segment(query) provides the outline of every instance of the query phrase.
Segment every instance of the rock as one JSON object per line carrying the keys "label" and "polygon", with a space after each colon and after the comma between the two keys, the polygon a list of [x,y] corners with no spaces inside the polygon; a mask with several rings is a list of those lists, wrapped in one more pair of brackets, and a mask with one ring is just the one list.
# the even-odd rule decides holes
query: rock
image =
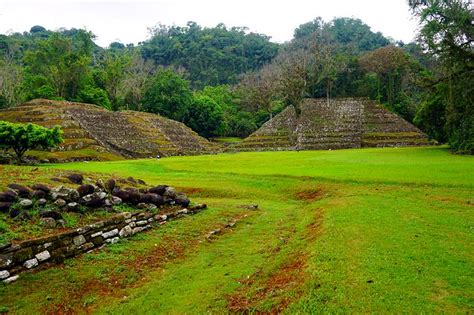
{"label": "rock", "polygon": [[32,217],[28,211],[26,210],[24,210],[20,212],[15,218],[16,220],[20,220],[27,221],[32,219]]}
{"label": "rock", "polygon": [[34,184],[32,187],[33,190],[38,190],[42,191],[46,194],[49,194],[51,190],[49,187],[43,184]]}
{"label": "rock", "polygon": [[42,190],[34,190],[32,194],[32,198],[37,199],[43,199],[48,195]]}
{"label": "rock", "polygon": [[107,194],[104,192],[95,192],[95,193],[87,195],[81,198],[80,202],[89,207],[95,208],[96,207],[100,207],[104,205]]}
{"label": "rock", "polygon": [[116,196],[113,196],[110,198],[112,205],[118,205],[122,203],[122,199]]}
{"label": "rock", "polygon": [[44,211],[40,211],[39,216],[45,218],[52,218],[56,220],[61,219],[62,219],[62,216],[60,212],[52,210],[42,210]]}
{"label": "rock", "polygon": [[74,212],[79,210],[80,209],[80,205],[78,203],[74,202],[71,202],[66,205],[67,212],[68,211]]}
{"label": "rock", "polygon": [[75,173],[68,175],[67,178],[71,182],[75,184],[77,184],[81,185],[84,179],[82,175],[80,174]]}
{"label": "rock", "polygon": [[168,187],[169,186],[163,185],[158,185],[160,186],[153,187],[149,189],[149,193],[152,193],[157,194],[163,196],[163,195]]}
{"label": "rock", "polygon": [[172,200],[173,200],[176,198],[177,192],[176,194],[176,189],[172,187],[167,187],[163,195],[165,202]]}
{"label": "rock", "polygon": [[24,262],[23,266],[28,269],[34,268],[34,267],[38,266],[38,260],[35,258],[28,260]]}
{"label": "rock", "polygon": [[136,184],[137,183],[135,179],[132,177],[128,177],[127,180],[129,183]]}
{"label": "rock", "polygon": [[109,192],[112,192],[115,187],[116,183],[116,181],[112,178],[107,181],[106,187]]}
{"label": "rock", "polygon": [[56,227],[56,222],[54,218],[48,217],[44,217],[46,218],[41,218],[40,221],[41,223],[45,228],[52,229]]}
{"label": "rock", "polygon": [[137,183],[141,185],[146,185],[145,181],[141,180],[142,179],[137,179]]}
{"label": "rock", "polygon": [[105,199],[104,204],[105,207],[111,207],[112,205],[112,201],[109,199]]}
{"label": "rock", "polygon": [[105,239],[115,236],[119,234],[119,230],[117,229],[113,229],[113,230],[106,232],[102,234],[102,237]]}
{"label": "rock", "polygon": [[139,209],[144,209],[148,208],[148,204],[146,203],[138,203],[136,207]]}
{"label": "rock", "polygon": [[29,198],[31,194],[31,193],[30,189],[24,186],[17,184],[9,184],[8,187],[17,192],[18,192],[18,195],[23,198]]}
{"label": "rock", "polygon": [[16,281],[19,277],[19,275],[15,275],[15,276],[10,277],[2,281],[6,284],[12,283],[12,282]]}
{"label": "rock", "polygon": [[63,228],[67,225],[66,224],[64,220],[62,219],[60,219],[56,221],[57,226]]}
{"label": "rock", "polygon": [[138,204],[140,200],[140,193],[136,192],[132,192],[134,191],[130,192],[129,193],[129,197],[128,202],[134,205]]}
{"label": "rock", "polygon": [[8,191],[0,193],[0,202],[12,202],[16,201],[18,197],[17,193],[11,190]]}
{"label": "rock", "polygon": [[79,194],[77,190],[66,187],[62,185],[61,185],[57,187],[56,187],[51,190],[51,196],[53,200],[55,200],[59,198],[63,199],[66,201],[76,201],[80,198]]}
{"label": "rock", "polygon": [[118,190],[118,191],[114,189],[113,196],[119,197],[123,202],[127,202],[129,198],[129,192],[124,190]]}
{"label": "rock", "polygon": [[0,280],[2,280],[7,278],[11,275],[10,274],[7,270],[4,270],[0,271]]}
{"label": "rock", "polygon": [[13,205],[15,203],[11,202],[0,202],[0,212],[6,213],[7,212],[8,212]]}
{"label": "rock", "polygon": [[102,179],[98,179],[96,182],[96,186],[102,189],[105,189],[105,185],[103,180]]}
{"label": "rock", "polygon": [[144,194],[148,193],[148,189],[146,188],[141,188],[137,191],[139,191],[139,193]]}
{"label": "rock", "polygon": [[23,208],[28,209],[32,207],[33,203],[30,199],[22,199],[19,201],[19,205]]}
{"label": "rock", "polygon": [[84,236],[83,235],[79,235],[73,238],[73,242],[75,246],[79,246],[87,242],[86,241],[86,240]]}
{"label": "rock", "polygon": [[156,210],[158,207],[154,204],[148,204],[148,208],[146,209],[151,210]]}
{"label": "rock", "polygon": [[125,227],[120,230],[119,235],[119,236],[123,238],[123,237],[127,237],[131,235],[132,235],[132,228],[128,225],[125,226]]}
{"label": "rock", "polygon": [[21,212],[21,210],[17,208],[12,208],[9,210],[9,214],[11,218],[16,218]]}
{"label": "rock", "polygon": [[151,193],[148,193],[140,195],[140,202],[143,203],[153,204],[158,206],[163,205],[164,201],[163,202],[163,197],[157,194]]}
{"label": "rock", "polygon": [[47,200],[43,198],[38,200],[37,201],[37,205],[42,206],[46,205],[47,204]]}
{"label": "rock", "polygon": [[177,204],[184,207],[188,207],[190,203],[190,201],[188,197],[184,194],[183,193],[179,193],[174,200],[175,200],[176,204]]}
{"label": "rock", "polygon": [[77,190],[79,194],[80,197],[82,197],[86,195],[93,194],[95,192],[95,188],[94,186],[89,184],[85,184],[78,187]]}
{"label": "rock", "polygon": [[0,269],[3,269],[8,267],[13,264],[13,259],[11,255],[5,254],[0,254]]}
{"label": "rock", "polygon": [[47,260],[52,256],[50,255],[49,251],[45,250],[45,251],[39,253],[35,255],[36,259],[40,262]]}
{"label": "rock", "polygon": [[64,181],[59,178],[54,177],[49,179],[52,181],[57,182],[62,182]]}
{"label": "rock", "polygon": [[115,238],[106,239],[105,242],[107,243],[114,244],[118,242],[119,242],[120,238],[119,240],[119,237],[113,237]]}
{"label": "rock", "polygon": [[68,203],[63,199],[60,198],[58,199],[54,202],[54,206],[55,205],[59,207],[63,207]]}

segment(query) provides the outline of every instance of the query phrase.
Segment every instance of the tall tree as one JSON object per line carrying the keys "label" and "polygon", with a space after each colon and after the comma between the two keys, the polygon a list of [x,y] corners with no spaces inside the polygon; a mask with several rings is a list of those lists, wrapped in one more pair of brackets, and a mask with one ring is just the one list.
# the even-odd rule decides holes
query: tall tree
{"label": "tall tree", "polygon": [[471,1],[467,0],[408,0],[415,16],[419,17],[421,28],[419,39],[420,43],[439,61],[440,68],[437,76],[432,84],[437,87],[430,89],[442,95],[446,111],[439,111],[439,116],[446,112],[446,128],[450,145],[455,151],[474,153],[474,87],[472,83],[474,79],[474,12]]}

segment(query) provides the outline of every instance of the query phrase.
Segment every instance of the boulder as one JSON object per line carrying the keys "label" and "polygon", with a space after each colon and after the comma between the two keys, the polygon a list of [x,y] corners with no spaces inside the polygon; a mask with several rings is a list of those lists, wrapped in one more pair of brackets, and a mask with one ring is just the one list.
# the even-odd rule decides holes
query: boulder
{"label": "boulder", "polygon": [[113,192],[113,196],[120,198],[123,202],[128,202],[130,195],[131,194],[127,191],[123,190],[118,190]]}
{"label": "boulder", "polygon": [[32,219],[32,217],[30,213],[26,210],[24,210],[20,212],[15,218],[17,220],[28,221]]}
{"label": "boulder", "polygon": [[75,173],[68,175],[67,178],[72,183],[81,185],[84,179],[82,175],[80,174]]}
{"label": "boulder", "polygon": [[43,190],[34,190],[32,194],[32,198],[37,199],[42,199],[46,197],[47,196],[47,192],[46,194]]}
{"label": "boulder", "polygon": [[41,226],[42,224],[45,228],[52,229],[56,227],[56,222],[54,218],[47,217],[45,218],[40,218]]}
{"label": "boulder", "polygon": [[55,200],[54,205],[55,205],[59,207],[64,207],[67,203],[64,199],[58,198],[60,199]]}
{"label": "boulder", "polygon": [[141,180],[142,179],[137,179],[137,183],[141,185],[146,185],[145,181]]}
{"label": "boulder", "polygon": [[38,266],[38,260],[35,258],[28,260],[23,264],[25,268],[30,269],[35,267]]}
{"label": "boulder", "polygon": [[31,208],[33,204],[32,200],[28,199],[21,199],[19,202],[19,204],[22,208],[27,209]]}
{"label": "boulder", "polygon": [[110,198],[112,205],[118,205],[122,203],[122,199],[116,196],[113,196]]}
{"label": "boulder", "polygon": [[37,191],[38,190],[43,191],[45,194],[49,194],[51,190],[50,189],[49,187],[43,184],[33,184],[35,185],[31,186],[33,190]]}
{"label": "boulder", "polygon": [[164,201],[169,203],[175,199],[177,195],[175,188],[171,187],[167,187],[163,195]]}
{"label": "boulder", "polygon": [[60,212],[52,210],[47,210],[45,211],[40,211],[39,216],[43,218],[51,218],[56,220],[61,219],[62,219],[62,216]]}
{"label": "boulder", "polygon": [[81,198],[80,203],[84,204],[85,206],[92,207],[100,207],[105,204],[105,199],[107,195],[105,192],[95,192],[95,193],[87,195]]}
{"label": "boulder", "polygon": [[132,184],[136,184],[137,183],[135,179],[133,177],[129,177],[128,176],[127,181]]}
{"label": "boulder", "polygon": [[10,190],[9,191],[3,192],[0,193],[0,202],[14,202],[18,198],[18,194],[14,191]]}
{"label": "boulder", "polygon": [[4,213],[10,210],[10,209],[13,205],[15,203],[11,202],[0,202],[0,212],[3,212]]}
{"label": "boulder", "polygon": [[176,203],[177,204],[183,207],[188,207],[190,203],[190,201],[188,197],[183,193],[178,193],[175,199],[174,200]]}
{"label": "boulder", "polygon": [[164,201],[163,202],[163,197],[157,194],[149,193],[144,194],[140,195],[140,203],[145,203],[152,204],[158,206],[163,205]]}
{"label": "boulder", "polygon": [[102,179],[98,179],[96,182],[96,186],[102,189],[105,189],[105,185]]}
{"label": "boulder", "polygon": [[22,210],[21,210],[17,208],[12,208],[9,210],[9,214],[11,218],[15,218],[20,214]]}
{"label": "boulder", "polygon": [[42,206],[46,205],[47,204],[47,200],[43,198],[36,201],[37,205]]}
{"label": "boulder", "polygon": [[89,184],[85,184],[78,187],[77,190],[79,194],[80,197],[82,197],[86,195],[92,194],[95,192],[95,188],[93,185]]}
{"label": "boulder", "polygon": [[116,183],[115,179],[112,179],[112,178],[107,181],[106,187],[109,192],[112,192],[114,189],[116,185]]}
{"label": "boulder", "polygon": [[17,192],[19,196],[25,198],[29,198],[31,194],[31,190],[28,188],[24,186],[17,184],[9,184],[8,187]]}
{"label": "boulder", "polygon": [[158,194],[163,196],[163,195],[168,187],[169,186],[164,185],[161,185],[153,187],[148,190],[150,194],[151,193]]}
{"label": "boulder", "polygon": [[123,238],[123,237],[127,237],[131,235],[132,235],[132,228],[128,225],[125,226],[125,227],[120,230],[119,235],[119,236]]}
{"label": "boulder", "polygon": [[56,187],[51,190],[51,196],[53,200],[55,200],[59,198],[63,199],[66,201],[76,201],[80,198],[79,194],[77,190],[66,187],[62,185],[61,185],[57,187]]}
{"label": "boulder", "polygon": [[71,202],[66,205],[66,210],[69,211],[74,212],[79,210],[80,209],[80,205],[78,203],[74,202]]}

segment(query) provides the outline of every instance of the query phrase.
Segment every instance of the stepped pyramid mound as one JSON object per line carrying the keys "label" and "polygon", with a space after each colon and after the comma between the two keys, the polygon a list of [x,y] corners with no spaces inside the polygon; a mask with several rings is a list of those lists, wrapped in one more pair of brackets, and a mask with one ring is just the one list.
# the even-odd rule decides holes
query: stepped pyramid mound
{"label": "stepped pyramid mound", "polygon": [[56,125],[62,126],[64,142],[60,147],[50,152],[32,152],[33,156],[54,161],[89,160],[108,160],[124,158],[144,158],[160,156],[189,155],[212,153],[218,151],[217,145],[203,138],[182,123],[153,114],[141,112],[129,111],[112,112],[95,105],[71,102],[36,99],[13,108],[0,110],[0,120],[25,123],[31,122],[46,127],[52,127]]}
{"label": "stepped pyramid mound", "polygon": [[366,98],[341,98],[330,100],[329,105],[326,99],[305,99],[301,106],[301,114],[297,116],[294,107],[290,106],[265,124],[258,130],[238,144],[233,146],[231,150],[242,151],[289,150],[307,150],[373,147],[416,146],[429,144],[427,136],[417,128],[397,115],[389,111],[377,103]]}

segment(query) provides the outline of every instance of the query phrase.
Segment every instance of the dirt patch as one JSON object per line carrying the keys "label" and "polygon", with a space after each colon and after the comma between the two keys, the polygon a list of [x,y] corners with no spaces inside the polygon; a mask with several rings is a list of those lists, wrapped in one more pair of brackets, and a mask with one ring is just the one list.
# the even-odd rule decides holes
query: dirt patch
{"label": "dirt patch", "polygon": [[[302,292],[297,292],[302,289],[299,288],[304,281],[304,271],[306,264],[307,256],[299,256],[292,258],[289,262],[285,264],[268,278],[258,290],[248,297],[247,289],[257,282],[257,278],[261,276],[261,271],[257,272],[248,279],[244,279],[239,282],[243,285],[243,289],[227,297],[229,311],[233,313],[259,313],[255,309],[260,301],[268,299],[275,299],[275,304],[270,311],[264,313],[275,314],[281,313],[291,302],[295,297],[299,296]],[[289,291],[297,291],[291,298],[283,294]]]}
{"label": "dirt patch", "polygon": [[295,194],[295,199],[300,200],[308,201],[311,202],[319,200],[323,198],[324,196],[324,190],[321,188],[316,188],[314,189],[307,189],[299,191]]}
{"label": "dirt patch", "polygon": [[[278,314],[283,312],[288,306],[292,302],[299,298],[303,293],[303,287],[306,276],[305,272],[308,256],[303,250],[289,257],[288,261],[275,271],[265,276],[260,269],[250,277],[239,280],[241,287],[234,293],[227,296],[228,306],[228,310],[233,313],[253,313]],[[323,232],[324,209],[318,207],[314,212],[314,219],[306,228],[304,232],[304,237],[309,241],[315,241]],[[264,300],[272,300],[273,306],[270,310],[258,311],[258,304]],[[275,256],[280,250],[279,246],[277,250],[271,252]],[[251,288],[257,288],[254,292]],[[290,291],[292,294],[285,294]]]}

